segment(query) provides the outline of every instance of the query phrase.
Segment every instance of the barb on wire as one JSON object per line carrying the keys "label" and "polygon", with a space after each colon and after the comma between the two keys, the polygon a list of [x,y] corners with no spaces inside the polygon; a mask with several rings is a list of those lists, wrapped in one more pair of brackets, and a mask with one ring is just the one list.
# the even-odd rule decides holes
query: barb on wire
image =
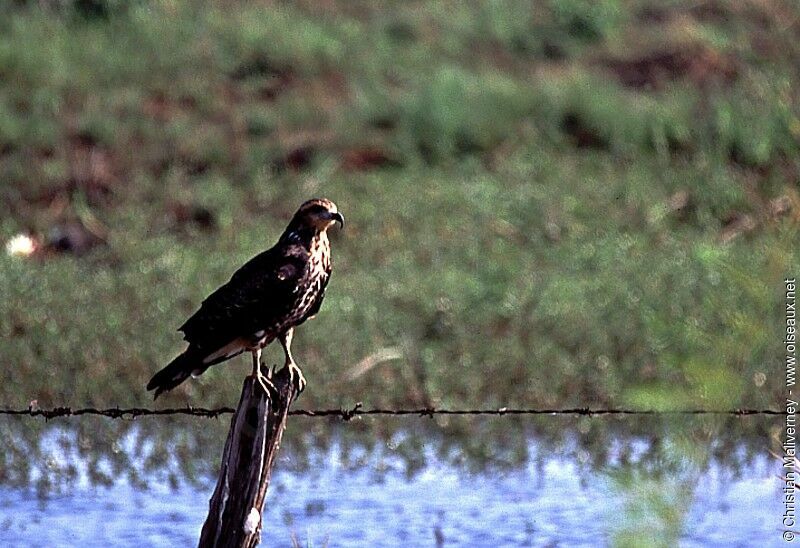
{"label": "barb on wire", "polygon": [[[771,415],[787,415],[785,410],[740,408],[728,409],[679,409],[669,410],[577,407],[573,408],[513,408],[503,407],[496,409],[483,408],[475,409],[422,408],[394,409],[375,408],[363,409],[362,403],[358,402],[351,409],[327,409],[311,410],[301,409],[289,411],[290,415],[318,418],[323,417],[338,417],[345,421],[361,416],[415,416],[432,418],[437,415],[484,416],[536,415],[612,416],[647,415],[721,415],[734,416]],[[57,407],[46,409],[31,407],[24,409],[0,408],[0,415],[11,415],[35,417],[42,417],[47,420],[62,417],[71,417],[87,415],[102,416],[115,419],[133,419],[146,416],[184,415],[211,418],[233,413],[234,409],[229,407],[211,408],[188,407],[181,408],[152,409],[148,408],[85,408]]]}

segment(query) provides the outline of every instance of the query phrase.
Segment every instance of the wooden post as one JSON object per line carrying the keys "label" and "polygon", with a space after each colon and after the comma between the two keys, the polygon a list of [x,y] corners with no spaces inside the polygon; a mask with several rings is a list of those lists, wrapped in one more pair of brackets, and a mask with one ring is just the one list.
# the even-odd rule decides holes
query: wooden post
{"label": "wooden post", "polygon": [[200,548],[248,548],[256,546],[260,541],[264,500],[271,476],[272,470],[286,424],[290,404],[297,395],[289,379],[288,368],[284,368],[271,377],[279,396],[271,401],[258,381],[250,375],[245,379],[239,404],[231,420],[231,427],[226,441],[217,483],[209,504],[209,512],[202,529],[199,544]]}

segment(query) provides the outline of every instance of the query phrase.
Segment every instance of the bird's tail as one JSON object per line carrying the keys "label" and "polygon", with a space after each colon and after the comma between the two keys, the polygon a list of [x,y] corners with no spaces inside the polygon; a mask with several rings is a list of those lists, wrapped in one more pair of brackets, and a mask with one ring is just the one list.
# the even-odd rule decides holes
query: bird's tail
{"label": "bird's tail", "polygon": [[193,375],[201,374],[208,366],[202,363],[202,354],[196,349],[190,346],[187,350],[178,356],[170,363],[165,367],[159,371],[152,377],[147,386],[147,391],[155,390],[154,399],[157,399],[161,393],[171,390]]}

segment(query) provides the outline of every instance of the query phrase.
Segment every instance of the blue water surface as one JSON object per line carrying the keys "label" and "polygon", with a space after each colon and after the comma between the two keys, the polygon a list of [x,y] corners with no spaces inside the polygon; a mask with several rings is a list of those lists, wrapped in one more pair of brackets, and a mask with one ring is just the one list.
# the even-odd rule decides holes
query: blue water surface
{"label": "blue water surface", "polygon": [[[509,470],[492,470],[475,473],[444,463],[430,455],[424,468],[411,474],[390,456],[364,456],[363,467],[341,462],[335,445],[327,454],[317,455],[309,469],[294,470],[286,457],[278,463],[269,492],[264,519],[263,546],[292,546],[293,538],[301,546],[487,546],[585,547],[610,545],[631,521],[630,505],[653,493],[622,488],[611,474],[585,467],[578,458],[532,458],[528,465]],[[137,489],[122,480],[110,487],[93,487],[81,480],[59,495],[41,499],[29,490],[0,489],[0,545],[9,547],[38,546],[120,547],[163,546],[196,546],[214,484],[168,486],[168,481],[152,481],[147,489]],[[753,463],[736,477],[713,463],[692,478],[680,546],[782,546],[780,520],[783,509],[778,464],[766,458]],[[640,533],[652,522],[654,540],[661,534],[658,516],[636,515]]]}

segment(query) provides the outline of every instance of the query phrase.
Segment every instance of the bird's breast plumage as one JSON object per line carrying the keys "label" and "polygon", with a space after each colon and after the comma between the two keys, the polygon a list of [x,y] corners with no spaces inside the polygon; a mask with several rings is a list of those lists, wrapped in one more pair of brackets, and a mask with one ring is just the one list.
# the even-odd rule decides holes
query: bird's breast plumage
{"label": "bird's breast plumage", "polygon": [[272,330],[277,334],[303,322],[315,313],[320,307],[331,272],[330,249],[329,241],[325,233],[321,233],[311,240],[307,248],[303,247],[303,252],[307,254],[307,260],[302,273],[298,276],[296,285],[294,289],[294,301],[289,308],[287,315],[280,319],[278,323]]}

